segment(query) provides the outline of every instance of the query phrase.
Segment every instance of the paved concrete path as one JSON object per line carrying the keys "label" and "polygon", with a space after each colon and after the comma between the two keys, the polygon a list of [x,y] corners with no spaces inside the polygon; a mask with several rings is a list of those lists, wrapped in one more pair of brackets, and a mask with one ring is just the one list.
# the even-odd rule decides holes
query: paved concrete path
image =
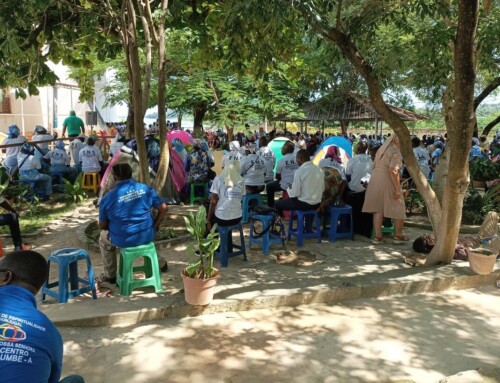
{"label": "paved concrete path", "polygon": [[151,321],[129,327],[60,328],[65,342],[65,356],[64,373],[80,372],[89,383],[149,383],[170,382],[174,383],[201,382],[205,383],[328,382],[393,382],[398,381],[437,382],[444,377],[462,371],[480,368],[483,376],[496,376],[484,382],[500,382],[500,289],[491,287],[438,293],[356,300],[331,306],[315,304],[305,306],[226,313],[187,318]]}

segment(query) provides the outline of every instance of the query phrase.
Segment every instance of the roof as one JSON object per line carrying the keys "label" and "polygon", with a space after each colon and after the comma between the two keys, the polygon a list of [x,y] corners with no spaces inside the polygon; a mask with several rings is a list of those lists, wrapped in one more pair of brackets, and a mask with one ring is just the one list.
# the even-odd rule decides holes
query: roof
{"label": "roof", "polygon": [[[303,112],[295,115],[284,115],[276,117],[274,120],[285,121],[321,121],[325,120],[338,121],[370,121],[378,119],[381,120],[380,115],[376,112],[369,99],[369,98],[351,93],[342,99],[332,99],[330,95],[303,107]],[[428,119],[424,116],[395,106],[388,105],[403,121],[414,121]]]}

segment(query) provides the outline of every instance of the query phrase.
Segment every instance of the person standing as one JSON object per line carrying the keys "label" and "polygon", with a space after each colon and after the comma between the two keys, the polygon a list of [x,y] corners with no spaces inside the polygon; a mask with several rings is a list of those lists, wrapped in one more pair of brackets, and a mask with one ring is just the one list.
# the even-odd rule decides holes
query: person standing
{"label": "person standing", "polygon": [[85,135],[81,134],[78,137],[70,142],[69,147],[70,158],[71,160],[70,165],[75,167],[78,171],[79,172],[81,172],[81,166],[79,156],[80,151],[85,147],[84,143],[86,138]]}
{"label": "person standing", "polygon": [[413,152],[416,159],[422,171],[426,178],[429,178],[430,174],[430,156],[427,150],[421,146],[421,140],[416,136],[411,139],[413,148]]}
{"label": "person standing", "polygon": [[[99,242],[104,268],[104,275],[101,281],[113,284],[116,283],[117,263],[116,249],[140,246],[152,242],[156,232],[168,211],[168,207],[155,190],[147,185],[132,180],[132,167],[127,163],[120,163],[112,166],[112,173],[116,181],[115,187],[102,198],[99,205],[99,227],[101,231]],[[157,213],[154,219],[151,213],[152,208],[156,209]],[[166,263],[162,270],[165,271]]]}
{"label": "person standing", "polygon": [[0,324],[2,328],[0,340],[13,346],[4,345],[0,353],[0,375],[2,383],[17,383],[21,382],[40,383],[84,383],[83,377],[77,375],[72,375],[60,380],[63,360],[63,343],[61,335],[52,322],[41,312],[37,308],[35,296],[46,281],[48,274],[48,266],[44,257],[39,253],[32,251],[16,251],[7,254],[0,259]]}
{"label": "person standing", "polygon": [[383,217],[394,219],[395,228],[394,243],[398,244],[410,240],[403,233],[403,224],[406,217],[406,210],[400,183],[400,170],[403,166],[398,135],[392,134],[384,143],[377,152],[374,161],[372,175],[366,191],[365,200],[362,211],[368,213],[373,213],[373,223],[375,235],[371,242],[376,245],[384,243],[382,231]]}
{"label": "person standing", "polygon": [[84,123],[82,119],[76,116],[75,110],[70,110],[69,116],[64,120],[63,125],[62,137],[65,137],[66,131],[67,129],[69,138],[73,138],[77,137],[80,133],[85,135],[85,127]]}
{"label": "person standing", "polygon": [[259,138],[259,149],[257,155],[262,158],[265,164],[265,182],[268,183],[274,181],[274,168],[276,164],[276,156],[274,152],[268,147],[268,141],[265,135]]}

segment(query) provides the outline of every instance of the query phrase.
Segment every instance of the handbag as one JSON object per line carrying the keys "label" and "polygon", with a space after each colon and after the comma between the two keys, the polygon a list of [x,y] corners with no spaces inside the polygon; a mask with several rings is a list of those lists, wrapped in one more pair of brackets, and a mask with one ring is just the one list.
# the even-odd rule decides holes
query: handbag
{"label": "handbag", "polygon": [[256,228],[254,224],[255,221],[252,216],[250,224],[252,226],[252,230],[254,234],[253,238],[257,239],[262,237],[268,232],[273,235],[278,236],[283,239],[287,238],[286,237],[285,232],[285,227],[283,222],[281,218],[277,212],[274,208],[264,207],[257,207],[252,210],[260,215],[272,215],[273,217],[269,225],[260,232]]}

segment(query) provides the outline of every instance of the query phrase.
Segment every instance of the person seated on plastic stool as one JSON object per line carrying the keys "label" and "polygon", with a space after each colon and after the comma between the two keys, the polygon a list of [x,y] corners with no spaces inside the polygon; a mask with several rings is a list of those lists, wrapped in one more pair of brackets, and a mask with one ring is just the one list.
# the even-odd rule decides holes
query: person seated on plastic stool
{"label": "person seated on plastic stool", "polygon": [[55,145],[55,149],[48,152],[43,158],[45,160],[50,163],[50,171],[51,175],[58,173],[63,175],[69,182],[74,183],[78,175],[78,172],[76,168],[70,166],[70,159],[69,155],[65,152],[65,145],[63,141],[57,141]]}
{"label": "person seated on plastic stool", "polygon": [[87,145],[80,150],[79,157],[79,161],[81,165],[82,172],[87,173],[100,173],[102,178],[105,170],[105,165],[103,161],[102,155],[98,147],[95,146],[95,138],[91,136],[87,138]]}
{"label": "person seated on plastic stool", "polygon": [[[212,193],[208,212],[207,223],[207,231],[211,230],[211,228],[216,222],[220,227],[236,225],[241,222],[242,216],[242,199],[245,194],[245,186],[244,179],[240,174],[240,161],[228,161],[220,175],[215,177],[210,192]],[[228,244],[230,250],[232,247],[232,239],[229,235]]]}
{"label": "person seated on plastic stool", "polygon": [[19,180],[24,181],[35,182],[36,186],[40,188],[40,192],[46,201],[52,193],[52,179],[49,175],[40,173],[41,165],[39,160],[34,156],[35,148],[30,144],[26,143],[22,145],[22,147],[17,159],[19,166]]}
{"label": "person seated on plastic stool", "polygon": [[42,167],[42,173],[48,174],[50,170],[49,164],[41,160],[49,151],[49,142],[38,143],[41,141],[52,140],[57,138],[57,131],[53,134],[48,134],[47,129],[44,127],[37,124],[34,130],[34,134],[31,139],[32,144],[35,148],[35,157],[37,157],[41,163]]}
{"label": "person seated on plastic stool", "polygon": [[317,210],[320,205],[324,189],[324,172],[310,160],[310,156],[306,149],[302,149],[297,152],[296,159],[299,168],[295,171],[292,186],[286,190],[290,198],[285,200],[276,201],[276,208],[281,216],[284,210]]}
{"label": "person seated on plastic stool", "polygon": [[83,377],[77,375],[72,375],[60,380],[63,360],[63,343],[61,335],[57,329],[47,316],[37,309],[35,296],[46,281],[48,272],[48,264],[42,255],[33,251],[18,251],[5,254],[0,260],[0,315],[4,327],[3,340],[13,342],[15,346],[3,348],[0,360],[0,374],[2,383],[34,382],[63,383],[84,383]]}
{"label": "person seated on plastic stool", "polygon": [[[1,152],[5,154],[5,158],[2,164],[5,169],[9,175],[13,175],[15,172],[18,166],[17,158],[20,151],[21,145],[3,148]],[[16,125],[10,125],[8,128],[8,137],[3,140],[2,145],[17,144],[22,144],[28,140],[25,137],[20,135],[20,128]]]}
{"label": "person seated on plastic stool", "polygon": [[266,185],[267,203],[270,208],[275,206],[274,198],[276,191],[285,191],[292,183],[294,178],[294,174],[299,167],[298,163],[296,161],[296,156],[294,144],[290,141],[288,141],[281,147],[281,153],[283,156],[279,161],[276,168],[276,181],[268,182]]}
{"label": "person seated on plastic stool", "polygon": [[265,174],[266,168],[264,159],[259,156],[256,152],[256,146],[254,143],[250,143],[245,146],[246,156],[241,159],[240,168],[240,173],[244,178],[245,182],[246,192],[250,194],[257,194],[261,192],[265,189]]}
{"label": "person seated on plastic stool", "polygon": [[10,204],[4,197],[0,197],[0,206],[11,213],[5,214],[0,214],[0,226],[8,225],[9,227],[15,250],[15,251],[22,250],[28,250],[31,248],[28,244],[23,244],[22,239],[19,223],[19,214]]}
{"label": "person seated on plastic stool", "polygon": [[[99,244],[104,266],[104,274],[102,281],[112,284],[116,283],[117,263],[116,249],[140,246],[152,242],[157,231],[168,210],[167,206],[153,188],[132,179],[132,169],[128,163],[118,163],[111,168],[116,181],[114,189],[110,190],[101,200],[99,206],[99,227],[102,231],[99,240]],[[152,207],[158,211],[154,219],[151,213]],[[161,269],[166,272],[167,263]]]}

